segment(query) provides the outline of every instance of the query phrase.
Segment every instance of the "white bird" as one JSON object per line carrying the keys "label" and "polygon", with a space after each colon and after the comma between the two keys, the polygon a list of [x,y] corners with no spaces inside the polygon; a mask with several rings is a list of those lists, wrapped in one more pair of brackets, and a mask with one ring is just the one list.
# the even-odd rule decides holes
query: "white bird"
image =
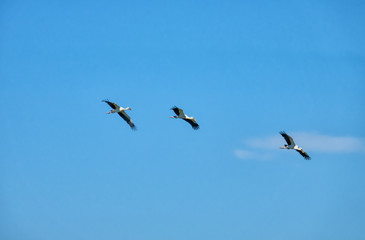
{"label": "white bird", "polygon": [[175,106],[170,109],[173,110],[175,112],[176,116],[172,116],[169,118],[177,118],[182,119],[189,123],[195,131],[199,129],[199,126],[194,117],[189,117],[185,114],[184,114],[183,110]]}
{"label": "white bird", "polygon": [[128,110],[133,110],[129,107],[125,108],[121,107],[115,103],[111,102],[107,100],[102,100],[102,102],[104,102],[108,104],[108,105],[112,108],[114,109],[109,112],[106,114],[117,113],[128,123],[132,130],[136,130],[136,128],[134,124],[131,119],[125,111]]}
{"label": "white bird", "polygon": [[297,146],[292,138],[283,131],[280,132],[280,133],[284,138],[288,145],[285,144],[284,147],[279,147],[282,149],[293,149],[300,153],[306,160],[310,160],[311,158],[303,149]]}

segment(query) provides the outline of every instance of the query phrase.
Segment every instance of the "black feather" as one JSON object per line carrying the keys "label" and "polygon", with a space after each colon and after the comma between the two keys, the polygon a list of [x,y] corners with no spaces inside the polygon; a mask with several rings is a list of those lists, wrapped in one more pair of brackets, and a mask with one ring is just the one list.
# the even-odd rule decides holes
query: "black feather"
{"label": "black feather", "polygon": [[196,122],[191,119],[187,119],[183,118],[183,120],[187,121],[192,127],[194,130],[198,130],[200,127]]}
{"label": "black feather", "polygon": [[123,111],[124,112],[118,112],[118,113],[129,125],[132,129],[132,130],[136,130],[136,128],[130,117]]}
{"label": "black feather", "polygon": [[294,144],[295,146],[294,140],[288,135],[283,131],[282,131],[280,132],[279,132],[284,138],[288,145]]}
{"label": "black feather", "polygon": [[104,102],[108,104],[111,108],[116,109],[116,104],[112,102],[108,101],[108,99],[103,100],[101,101]]}
{"label": "black feather", "polygon": [[177,116],[178,115],[180,114],[180,109],[178,107],[174,106],[169,110],[173,110]]}
{"label": "black feather", "polygon": [[305,151],[301,149],[302,150],[295,150],[298,152],[307,160],[311,160],[311,158]]}

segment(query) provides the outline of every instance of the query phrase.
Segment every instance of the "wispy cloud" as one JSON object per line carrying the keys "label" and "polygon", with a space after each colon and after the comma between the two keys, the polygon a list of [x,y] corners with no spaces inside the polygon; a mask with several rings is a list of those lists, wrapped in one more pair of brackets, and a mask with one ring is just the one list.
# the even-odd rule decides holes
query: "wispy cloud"
{"label": "wispy cloud", "polygon": [[316,133],[308,133],[302,132],[300,133],[296,133],[296,137],[299,143],[305,146],[308,150],[322,152],[341,152],[354,153],[358,152],[365,153],[365,138],[360,138],[345,136],[346,137],[340,136],[334,136],[324,135]]}
{"label": "wispy cloud", "polygon": [[[365,138],[361,138],[348,136],[333,136],[321,134],[314,132],[293,132],[288,134],[293,137],[294,140],[297,145],[303,148],[307,151],[313,152],[332,153],[365,153]],[[251,138],[243,141],[244,144],[243,149],[239,149],[235,150],[235,156],[242,159],[258,159],[267,158],[274,155],[269,153],[285,144],[285,140],[278,134],[276,135],[266,136],[259,138]]]}
{"label": "wispy cloud", "polygon": [[256,158],[257,156],[258,155],[254,152],[246,150],[237,149],[234,153],[236,157],[240,158],[241,159],[245,159]]}
{"label": "wispy cloud", "polygon": [[234,153],[237,158],[244,159],[249,159],[264,160],[268,160],[272,158],[273,156],[273,154],[269,152],[264,152],[252,151],[240,149],[236,149],[234,152]]}

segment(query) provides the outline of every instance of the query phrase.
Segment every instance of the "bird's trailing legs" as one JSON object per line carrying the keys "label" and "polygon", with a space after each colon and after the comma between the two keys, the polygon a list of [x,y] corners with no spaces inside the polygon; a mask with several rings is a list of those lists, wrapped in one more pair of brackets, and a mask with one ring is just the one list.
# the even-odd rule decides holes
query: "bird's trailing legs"
{"label": "bird's trailing legs", "polygon": [[108,114],[115,113],[115,110],[110,110],[112,111],[105,113]]}

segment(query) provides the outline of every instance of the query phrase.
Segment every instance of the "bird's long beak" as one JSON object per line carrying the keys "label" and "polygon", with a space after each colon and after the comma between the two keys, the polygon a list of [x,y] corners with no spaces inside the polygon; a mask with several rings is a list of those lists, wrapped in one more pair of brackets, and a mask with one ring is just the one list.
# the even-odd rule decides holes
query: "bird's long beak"
{"label": "bird's long beak", "polygon": [[105,114],[110,114],[112,112],[108,112]]}
{"label": "bird's long beak", "polygon": [[170,118],[175,118],[172,116],[170,116]]}
{"label": "bird's long beak", "polygon": [[280,147],[280,149],[285,149],[285,147]]}

